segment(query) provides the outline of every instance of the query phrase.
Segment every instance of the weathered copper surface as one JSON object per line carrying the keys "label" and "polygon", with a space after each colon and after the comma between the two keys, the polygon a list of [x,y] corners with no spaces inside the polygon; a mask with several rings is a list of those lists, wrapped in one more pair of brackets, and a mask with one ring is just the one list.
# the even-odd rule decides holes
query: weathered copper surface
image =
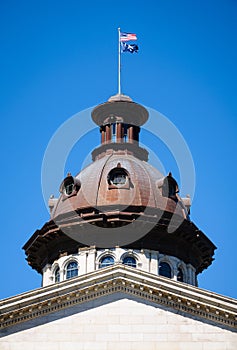
{"label": "weathered copper surface", "polygon": [[132,124],[138,126],[143,125],[147,121],[148,117],[148,113],[146,109],[141,105],[134,102],[126,101],[113,102],[108,102],[101,104],[94,108],[92,112],[92,118],[95,123],[100,126],[104,124],[106,115],[107,117],[106,125],[110,120],[109,118],[114,118],[110,121],[115,122],[117,118],[118,120],[123,122],[127,124]]}
{"label": "weathered copper surface", "polygon": [[[99,159],[91,164],[79,173],[76,177],[81,183],[81,187],[75,196],[66,198],[62,194],[57,204],[52,213],[52,220],[61,214],[82,208],[104,206],[119,204],[125,206],[137,206],[157,208],[170,212],[174,212],[183,217],[187,215],[181,205],[177,205],[173,200],[162,196],[162,192],[158,187],[157,181],[164,177],[161,173],[147,162],[141,161],[132,155],[126,154],[126,152],[114,152]],[[128,171],[129,177],[126,188],[118,188],[110,189],[107,178],[109,173],[112,169],[116,168],[118,164]]]}
{"label": "weathered copper surface", "polygon": [[106,155],[110,155],[116,151],[117,153],[121,152],[122,155],[133,155],[137,158],[143,161],[148,161],[148,154],[147,150],[138,146],[136,142],[135,144],[129,143],[105,143],[93,150],[92,155],[92,160],[94,161],[103,157]]}
{"label": "weathered copper surface", "polygon": [[[62,252],[75,253],[79,248],[86,245],[80,241],[81,235],[89,235],[91,225],[108,228],[114,226],[119,227],[136,222],[140,218],[138,225],[146,232],[147,225],[151,224],[152,229],[141,238],[125,246],[129,248],[158,250],[162,253],[175,256],[192,265],[200,272],[212,263],[215,247],[211,242],[188,218],[181,201],[175,201],[162,195],[162,191],[158,186],[158,182],[164,177],[159,171],[147,163],[127,154],[115,154],[108,155],[94,162],[77,175],[76,180],[81,185],[78,191],[69,196],[62,193],[52,213],[52,220],[44,225],[41,230],[37,230],[24,247],[29,264],[40,273],[45,263],[52,263]],[[117,167],[126,169],[129,178],[125,184],[120,187],[111,186],[108,181],[108,175],[112,169]],[[174,228],[174,233],[168,233],[167,229],[172,224]],[[94,245],[100,248],[98,235],[98,243],[95,238]],[[126,233],[129,235],[131,229],[129,225]]]}
{"label": "weathered copper surface", "polygon": [[[193,264],[198,274],[212,263],[215,246],[189,219],[188,213],[183,202],[177,195],[176,183],[171,197],[168,190],[162,190],[162,183],[165,176],[147,162],[148,152],[138,146],[138,135],[131,131],[129,135],[129,143],[123,142],[113,143],[107,142],[108,135],[102,133],[102,145],[92,152],[93,162],[74,177],[70,175],[63,181],[60,187],[60,197],[51,212],[51,220],[33,234],[24,247],[29,265],[41,273],[45,264],[51,263],[65,252],[69,254],[77,252],[78,248],[86,245],[82,238],[92,234],[92,227],[108,229],[108,233],[112,235],[114,226],[124,232],[129,239],[131,232],[131,227],[141,231],[143,235],[132,239],[126,244],[117,237],[116,245],[136,249],[147,249],[156,250],[162,253],[178,257],[186,263]],[[148,113],[145,108],[133,102],[122,95],[116,96],[111,101],[96,107],[92,113],[93,120],[99,125],[105,125],[109,127],[108,134],[111,132],[111,123],[115,121],[141,126],[148,118]],[[117,169],[123,169],[125,175],[114,183],[110,176],[111,172],[116,174]],[[99,235],[93,236],[93,246],[100,248],[101,241]],[[72,185],[70,189],[66,188],[70,181]],[[122,134],[120,129],[118,129],[120,139]]]}

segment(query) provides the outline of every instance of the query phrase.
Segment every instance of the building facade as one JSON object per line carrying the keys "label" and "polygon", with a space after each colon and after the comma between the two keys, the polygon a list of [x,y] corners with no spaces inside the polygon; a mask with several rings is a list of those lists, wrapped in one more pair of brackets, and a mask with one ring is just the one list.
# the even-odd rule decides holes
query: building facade
{"label": "building facade", "polygon": [[147,110],[124,95],[115,95],[92,111],[92,119],[98,125],[101,136],[101,145],[92,152],[92,163],[75,176],[69,173],[59,187],[60,197],[49,199],[50,219],[41,229],[36,230],[24,246],[29,265],[42,275],[42,288],[3,300],[0,304],[1,334],[0,349],[100,349],[172,349],[216,349],[237,349],[236,300],[212,293],[198,288],[198,275],[212,263],[216,247],[210,240],[190,219],[190,197],[179,197],[179,187],[171,173],[165,176],[148,163],[148,151],[139,145],[140,128],[149,118]]}

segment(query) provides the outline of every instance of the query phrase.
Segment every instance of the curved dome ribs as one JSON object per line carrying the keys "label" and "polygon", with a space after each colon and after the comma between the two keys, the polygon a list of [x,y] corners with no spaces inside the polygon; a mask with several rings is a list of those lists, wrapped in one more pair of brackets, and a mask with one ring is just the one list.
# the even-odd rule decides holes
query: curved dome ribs
{"label": "curved dome ribs", "polygon": [[[215,246],[189,219],[190,197],[180,198],[178,185],[170,172],[166,177],[147,162],[148,158],[148,152],[139,146],[139,135],[140,127],[148,120],[148,112],[144,107],[132,101],[128,96],[118,95],[112,97],[106,102],[96,107],[92,112],[92,119],[100,128],[102,144],[91,153],[93,162],[74,177],[69,173],[60,186],[60,195],[58,199],[52,197],[49,201],[51,220],[33,234],[24,247],[29,265],[42,274],[45,264],[51,264],[63,254],[74,254],[79,248],[88,246],[82,238],[90,235],[92,228],[108,228],[108,235],[113,235],[113,228],[125,229],[128,238],[131,234],[131,225],[144,232],[136,239],[131,237],[131,242],[120,245],[130,249],[146,249],[153,250],[176,257],[195,268],[197,274],[201,272],[212,263]],[[100,248],[99,239],[94,238],[90,245]],[[116,142],[112,142],[111,135],[112,128],[114,133]]]}
{"label": "curved dome ribs", "polygon": [[102,175],[108,161],[112,156],[112,154],[108,157],[110,158],[107,158],[105,163],[104,164],[102,168],[102,170],[100,174],[98,185],[97,189],[96,190],[96,203],[95,203],[97,206],[98,200],[99,190],[102,178]]}

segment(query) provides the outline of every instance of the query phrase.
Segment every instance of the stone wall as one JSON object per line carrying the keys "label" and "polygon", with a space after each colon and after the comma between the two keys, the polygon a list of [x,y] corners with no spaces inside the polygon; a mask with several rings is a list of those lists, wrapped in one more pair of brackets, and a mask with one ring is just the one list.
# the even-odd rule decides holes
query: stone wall
{"label": "stone wall", "polygon": [[152,303],[121,293],[116,293],[82,304],[78,305],[23,323],[2,330],[0,341],[0,350],[7,350],[111,350],[210,350],[237,350],[237,333],[206,321],[196,319],[190,316],[186,316],[177,311],[169,310]]}

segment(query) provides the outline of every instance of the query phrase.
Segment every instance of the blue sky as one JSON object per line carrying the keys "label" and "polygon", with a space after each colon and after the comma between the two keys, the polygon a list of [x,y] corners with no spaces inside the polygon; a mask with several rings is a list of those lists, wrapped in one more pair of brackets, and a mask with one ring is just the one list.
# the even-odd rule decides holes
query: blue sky
{"label": "blue sky", "polygon": [[[104,101],[117,92],[117,27],[138,34],[139,54],[123,54],[122,79],[122,91],[138,102],[161,112],[179,129],[188,145],[194,161],[196,172],[196,188],[191,211],[191,218],[217,246],[214,263],[199,278],[199,286],[212,291],[237,298],[236,278],[236,254],[237,236],[235,224],[237,188],[235,184],[236,162],[237,103],[236,94],[237,72],[236,64],[237,60],[237,2],[233,0],[198,1],[170,0],[114,2],[112,7],[110,1],[10,1],[0,3],[0,31],[1,53],[0,61],[1,165],[1,211],[2,215],[0,241],[2,271],[0,293],[0,299],[41,286],[41,276],[27,266],[22,247],[36,229],[41,227],[49,218],[41,188],[41,167],[44,153],[51,137],[61,124],[74,114]],[[75,145],[68,159],[65,170],[74,174],[79,171],[86,152],[99,142],[99,133],[94,132],[84,137],[85,151]],[[144,131],[141,137],[142,143],[155,151],[167,172],[171,170],[178,180],[180,176],[174,166],[174,161],[163,144],[155,141]],[[52,194],[58,188],[60,184],[52,184]]]}

